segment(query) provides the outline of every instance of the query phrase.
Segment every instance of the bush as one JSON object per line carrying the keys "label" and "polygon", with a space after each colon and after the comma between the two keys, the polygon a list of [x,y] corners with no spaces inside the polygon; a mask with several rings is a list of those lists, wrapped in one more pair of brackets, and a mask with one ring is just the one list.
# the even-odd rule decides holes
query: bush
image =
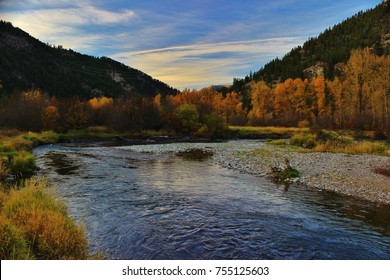
{"label": "bush", "polygon": [[67,208],[44,191],[47,182],[33,178],[24,182],[20,191],[12,190],[3,207],[3,213],[5,217],[12,221],[15,226],[19,228],[24,235],[30,246],[32,254],[38,259],[85,259],[87,256],[87,243],[85,237],[83,228],[76,226],[73,220],[67,216]]}
{"label": "bush", "polygon": [[195,132],[199,129],[200,125],[199,120],[199,113],[195,105],[180,105],[175,111],[175,115],[178,120],[179,120],[182,132],[189,133]]}
{"label": "bush", "polygon": [[323,143],[329,143],[329,142],[335,145],[348,145],[353,143],[353,138],[345,136],[343,136],[334,131],[325,130],[321,130],[316,133],[316,138],[318,142]]}
{"label": "bush", "polygon": [[28,177],[33,175],[36,168],[35,159],[33,155],[29,152],[25,151],[18,151],[13,157],[11,163],[11,173],[19,177]]}
{"label": "bush", "polygon": [[315,134],[305,132],[303,133],[297,134],[290,138],[290,145],[298,146],[306,148],[314,148],[317,144],[317,138]]}

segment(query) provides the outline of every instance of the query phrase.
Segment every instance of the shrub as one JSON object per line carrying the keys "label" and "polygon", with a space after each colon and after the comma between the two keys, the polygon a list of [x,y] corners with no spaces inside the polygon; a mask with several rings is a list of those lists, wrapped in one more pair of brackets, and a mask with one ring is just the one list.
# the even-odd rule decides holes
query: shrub
{"label": "shrub", "polygon": [[272,178],[278,181],[287,181],[290,179],[296,178],[300,177],[300,174],[298,170],[291,168],[286,168],[286,169],[278,171],[273,172],[272,174]]}
{"label": "shrub", "polygon": [[329,142],[334,144],[335,145],[347,145],[353,143],[353,138],[351,137],[343,136],[334,131],[325,130],[321,130],[316,133],[316,137],[317,141],[321,143],[325,143]]}
{"label": "shrub", "polygon": [[87,243],[85,237],[83,228],[76,226],[73,220],[67,216],[67,210],[65,206],[51,196],[47,194],[44,188],[47,183],[45,181],[34,178],[24,181],[21,191],[12,190],[3,207],[3,214],[10,220],[20,229],[29,243],[33,255],[38,259],[85,259],[87,256]]}
{"label": "shrub", "polygon": [[290,141],[290,145],[298,146],[306,148],[312,148],[316,146],[317,145],[316,136],[317,135],[305,132],[303,133],[297,134],[291,137]]}
{"label": "shrub", "polygon": [[15,175],[19,177],[28,177],[33,175],[36,168],[35,159],[33,155],[29,152],[25,151],[18,151],[13,157],[11,163],[11,172]]}
{"label": "shrub", "polygon": [[181,131],[187,133],[196,132],[199,128],[200,125],[199,120],[199,113],[195,105],[191,105],[189,104],[187,105],[182,105],[178,107],[175,111],[175,115],[178,120],[179,120],[181,127]]}

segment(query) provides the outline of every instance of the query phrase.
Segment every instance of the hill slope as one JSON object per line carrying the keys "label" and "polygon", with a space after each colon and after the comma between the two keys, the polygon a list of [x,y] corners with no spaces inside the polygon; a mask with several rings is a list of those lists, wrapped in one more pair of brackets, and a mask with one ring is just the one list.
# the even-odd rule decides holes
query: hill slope
{"label": "hill slope", "polygon": [[3,91],[10,92],[39,88],[51,96],[64,97],[71,97],[78,96],[84,99],[104,95],[110,97],[114,97],[125,94],[137,94],[145,96],[153,96],[158,93],[165,94],[174,94],[176,90],[140,71],[132,68],[106,57],[97,58],[64,49],[60,46],[56,47],[47,45],[32,37],[21,29],[13,27],[11,23],[0,21],[0,80],[3,86]]}
{"label": "hill slope", "polygon": [[324,74],[325,78],[330,79],[334,77],[336,65],[341,62],[347,61],[353,49],[369,47],[373,49],[379,55],[386,54],[390,54],[390,5],[389,1],[384,1],[383,3],[374,8],[364,12],[360,12],[354,16],[326,30],[316,38],[311,38],[302,45],[293,49],[281,59],[276,58],[267,64],[260,70],[247,76],[243,79],[234,79],[232,90],[241,91],[246,84],[253,80],[257,81],[263,80],[269,84],[280,81],[282,82],[289,78],[304,78],[304,70],[317,64],[324,68]]}

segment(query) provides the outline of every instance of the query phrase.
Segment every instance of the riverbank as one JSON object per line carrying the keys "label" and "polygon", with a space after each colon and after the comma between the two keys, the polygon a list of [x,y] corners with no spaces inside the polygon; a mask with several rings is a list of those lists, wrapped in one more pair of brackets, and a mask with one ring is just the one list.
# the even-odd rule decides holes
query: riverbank
{"label": "riverbank", "polygon": [[228,153],[217,153],[214,158],[217,163],[221,166],[257,176],[262,176],[271,177],[271,166],[278,166],[283,163],[285,158],[289,159],[292,166],[300,172],[301,176],[291,181],[316,189],[330,191],[384,205],[390,205],[390,177],[373,172],[375,168],[386,166],[390,163],[390,158],[385,156],[369,155],[354,155],[338,153],[315,153],[309,152],[305,153],[293,151],[290,147],[282,148],[264,144],[262,148],[252,151],[231,151]]}
{"label": "riverbank", "polygon": [[35,158],[32,153],[32,149],[40,145],[58,143],[59,135],[50,131],[40,133],[22,132],[15,130],[0,130],[0,259],[82,259],[93,258],[89,254],[86,236],[83,227],[76,224],[68,214],[67,208],[63,202],[59,201],[48,191],[50,183],[44,179],[30,178],[36,172],[36,165]]}
{"label": "riverbank", "polygon": [[[215,162],[221,166],[257,176],[272,178],[271,167],[276,167],[284,163],[286,158],[288,158],[293,168],[299,171],[300,177],[291,179],[289,183],[297,183],[312,188],[329,191],[365,200],[383,205],[390,205],[390,177],[380,174],[374,172],[375,169],[390,165],[390,157],[381,155],[365,154],[351,154],[331,152],[312,152],[316,150],[305,149],[288,145],[269,145],[263,140],[253,140],[254,146],[245,151],[240,147],[236,149],[235,144],[242,140],[232,141],[228,149],[219,149],[213,145],[200,145],[200,149],[207,146],[212,146]],[[113,145],[133,145],[181,143],[191,142],[198,143],[214,143],[210,140],[167,137],[166,138],[159,136],[159,138],[150,138],[147,140],[133,140],[131,141],[126,138],[113,139]],[[352,152],[359,152],[359,149],[352,148]]]}

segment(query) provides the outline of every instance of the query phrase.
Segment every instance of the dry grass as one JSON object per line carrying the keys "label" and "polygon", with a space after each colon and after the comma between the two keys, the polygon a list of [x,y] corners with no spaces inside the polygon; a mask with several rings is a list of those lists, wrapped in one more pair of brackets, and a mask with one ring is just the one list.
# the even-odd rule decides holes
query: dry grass
{"label": "dry grass", "polygon": [[319,144],[313,149],[316,152],[332,152],[336,153],[357,154],[374,154],[379,155],[390,156],[390,146],[383,142],[378,142],[362,141],[360,142],[356,142],[344,145],[340,145],[330,142]]}
{"label": "dry grass", "polygon": [[[12,221],[12,226],[22,233],[30,251],[30,255],[37,259],[86,259],[88,255],[87,243],[83,228],[76,225],[72,219],[68,217],[66,207],[60,202],[56,200],[45,190],[47,182],[41,179],[32,178],[23,182],[20,190],[12,190],[3,204],[2,210],[2,214],[8,221]],[[0,251],[4,251],[4,248],[0,247]],[[10,254],[7,258],[14,258]],[[6,237],[0,236],[1,239]]]}
{"label": "dry grass", "polygon": [[33,147],[33,142],[29,140],[23,138],[19,136],[15,137],[5,137],[1,139],[0,140],[0,146],[2,151],[14,151],[27,150],[31,150]]}
{"label": "dry grass", "polygon": [[1,259],[86,259],[88,255],[87,243],[83,228],[76,225],[72,219],[68,216],[66,207],[46,192],[47,181],[33,178],[22,182],[17,186],[5,186],[1,184],[11,173],[21,178],[33,175],[35,168],[35,159],[31,152],[32,148],[40,144],[59,142],[59,135],[53,132],[31,133],[21,133],[17,131],[0,131],[0,252]]}
{"label": "dry grass", "polygon": [[28,244],[23,235],[22,231],[13,225],[10,220],[6,218],[0,214],[0,260],[13,259],[34,259],[28,247]]}
{"label": "dry grass", "polygon": [[10,170],[9,169],[7,163],[8,160],[7,157],[0,156],[0,182],[5,180],[8,176]]}
{"label": "dry grass", "polygon": [[286,127],[274,127],[270,126],[264,127],[242,126],[231,126],[229,127],[233,130],[238,130],[240,136],[242,137],[265,138],[287,138],[299,133],[307,132],[309,130],[308,128]]}
{"label": "dry grass", "polygon": [[334,131],[322,130],[314,134],[309,133],[305,132],[294,135],[290,140],[290,144],[296,146],[306,148],[310,152],[327,152],[351,154],[372,154],[386,156],[390,156],[390,145],[385,142],[373,141],[355,141],[351,136],[347,135],[342,135]]}

